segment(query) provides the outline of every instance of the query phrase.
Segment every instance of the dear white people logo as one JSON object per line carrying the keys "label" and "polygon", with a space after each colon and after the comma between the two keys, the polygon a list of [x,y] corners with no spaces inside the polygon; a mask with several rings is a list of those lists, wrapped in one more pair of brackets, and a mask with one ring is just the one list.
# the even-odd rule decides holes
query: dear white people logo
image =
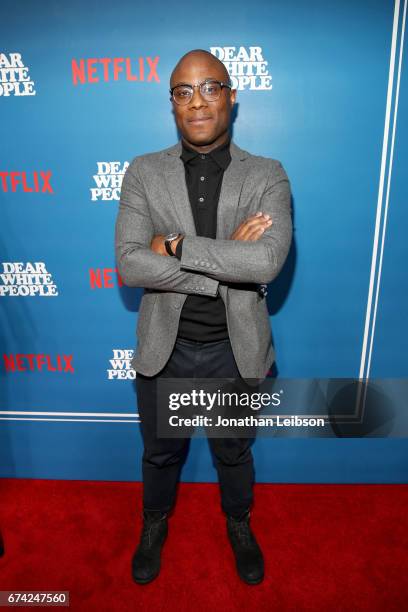
{"label": "dear white people logo", "polygon": [[30,79],[29,71],[29,67],[24,64],[21,53],[0,53],[0,96],[8,97],[13,96],[32,96],[36,94],[34,81]]}
{"label": "dear white people logo", "polygon": [[90,189],[92,201],[106,201],[119,200],[123,177],[130,162],[108,161],[97,162],[97,174],[93,175],[93,179],[96,186]]}
{"label": "dear white people logo", "polygon": [[243,47],[225,46],[223,47],[217,46],[215,47],[210,47],[210,52],[223,62],[229,73],[233,89],[243,90],[247,89],[257,91],[272,90],[272,77],[269,73],[268,66],[268,61],[264,59],[262,47],[256,46]]}
{"label": "dear white people logo", "polygon": [[1,262],[2,272],[0,275],[0,297],[8,296],[21,297],[54,297],[58,296],[58,290],[57,286],[54,282],[52,276],[48,271],[44,262]]}
{"label": "dear white people logo", "polygon": [[113,358],[109,360],[110,366],[107,370],[108,380],[131,380],[136,378],[136,371],[131,366],[131,361],[134,354],[134,350],[117,349],[113,349]]}

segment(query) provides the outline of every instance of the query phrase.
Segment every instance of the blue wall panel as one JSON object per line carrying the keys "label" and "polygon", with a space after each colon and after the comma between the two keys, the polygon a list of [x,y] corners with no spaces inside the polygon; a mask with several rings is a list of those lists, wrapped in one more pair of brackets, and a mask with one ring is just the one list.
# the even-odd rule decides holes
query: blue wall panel
{"label": "blue wall panel", "polygon": [[[44,262],[58,289],[58,297],[1,297],[0,476],[140,480],[141,442],[133,380],[108,379],[114,350],[133,350],[141,290],[121,286],[114,271],[114,230],[118,200],[91,200],[98,162],[117,162],[121,168],[135,156],[175,144],[177,135],[168,97],[168,77],[179,57],[191,48],[259,48],[273,88],[258,91],[259,79],[239,91],[232,138],[249,152],[281,160],[292,183],[295,234],[290,254],[281,276],[269,287],[268,302],[280,376],[289,377],[357,377],[362,367],[376,378],[407,378],[407,210],[406,178],[408,102],[407,82],[400,56],[406,3],[381,0],[286,2],[271,0],[207,2],[204,21],[183,5],[156,0],[146,2],[2,2],[2,14],[8,17],[2,32],[0,54],[19,53],[34,83],[35,95],[0,95],[2,146],[0,152],[0,172],[6,173],[0,186],[2,229],[0,274],[13,262]],[[401,482],[406,480],[406,439],[295,439],[258,439],[254,447],[259,482]],[[70,356],[74,371],[7,370],[6,358],[20,354],[49,355],[54,365],[58,356]],[[210,481],[217,479],[205,439],[195,440],[182,476],[185,480]],[[52,193],[24,192],[20,182],[13,192],[10,172],[25,172],[30,185],[37,171],[51,172]],[[378,251],[385,222],[383,259],[374,263],[379,301],[367,310],[378,210],[381,218]],[[73,83],[72,63],[110,57],[106,82],[101,62],[91,63],[98,82]],[[124,70],[113,79],[113,58],[130,58],[132,74],[139,75],[139,58],[143,58],[145,81],[128,81]],[[90,273],[105,270],[105,286],[92,288]],[[149,80],[149,58],[156,61],[156,75]],[[371,322],[365,351],[364,332],[367,316]],[[382,165],[385,186],[379,199]],[[391,119],[386,123],[388,91]]]}

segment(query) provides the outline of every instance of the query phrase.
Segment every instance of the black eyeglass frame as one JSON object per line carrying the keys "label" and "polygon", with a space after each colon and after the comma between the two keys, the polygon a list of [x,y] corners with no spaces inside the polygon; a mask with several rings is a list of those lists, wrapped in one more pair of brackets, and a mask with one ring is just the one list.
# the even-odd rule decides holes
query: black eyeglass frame
{"label": "black eyeglass frame", "polygon": [[[210,83],[217,83],[221,88],[221,92],[224,87],[231,89],[233,88],[230,84],[213,79],[207,79],[197,84],[193,85],[186,83],[180,83],[173,87],[169,89],[170,96],[170,100],[179,105],[181,104],[175,100],[173,96],[174,90],[178,87],[187,87],[191,88],[192,92],[191,99],[190,97],[189,102],[192,98],[194,93],[194,88],[200,88],[200,93],[203,95],[201,91],[201,86]],[[219,99],[219,98],[211,101],[215,101]]]}

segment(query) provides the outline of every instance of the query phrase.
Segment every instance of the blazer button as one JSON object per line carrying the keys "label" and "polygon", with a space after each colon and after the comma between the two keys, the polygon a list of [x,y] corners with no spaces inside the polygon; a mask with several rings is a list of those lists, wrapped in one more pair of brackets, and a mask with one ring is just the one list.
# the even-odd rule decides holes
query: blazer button
{"label": "blazer button", "polygon": [[200,265],[205,266],[206,264],[206,262],[205,261],[201,261],[200,264]]}
{"label": "blazer button", "polygon": [[211,266],[212,269],[215,269],[216,267],[215,263],[214,265],[213,263]]}
{"label": "blazer button", "polygon": [[194,265],[196,265],[200,264],[199,263],[198,259],[197,261],[196,259],[194,263],[196,264]]}

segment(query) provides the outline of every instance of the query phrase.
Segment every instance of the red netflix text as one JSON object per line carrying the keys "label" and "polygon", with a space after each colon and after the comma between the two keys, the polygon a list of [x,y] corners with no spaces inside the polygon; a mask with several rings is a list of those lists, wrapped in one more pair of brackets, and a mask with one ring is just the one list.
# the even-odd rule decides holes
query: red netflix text
{"label": "red netflix text", "polygon": [[42,171],[29,173],[25,172],[10,172],[0,171],[0,183],[4,192],[12,191],[13,192],[19,191],[28,192],[54,193],[50,183],[51,175],[51,171],[44,172]]}
{"label": "red netflix text", "polygon": [[157,66],[159,59],[159,55],[154,58],[146,57],[147,58],[140,57],[136,59],[126,58],[121,57],[117,58],[92,58],[76,60],[72,58],[72,77],[74,85],[80,84],[105,82],[122,80],[133,81],[152,81],[161,82],[157,73]]}
{"label": "red netflix text", "polygon": [[9,355],[3,354],[4,364],[6,372],[25,371],[40,371],[63,372],[67,372],[74,373],[74,368],[72,363],[73,355],[57,355],[53,357],[45,354],[11,354]]}
{"label": "red netflix text", "polygon": [[91,289],[100,288],[114,288],[117,284],[120,288],[124,284],[122,279],[119,274],[117,268],[107,268],[101,269],[89,269],[90,281],[90,285]]}

